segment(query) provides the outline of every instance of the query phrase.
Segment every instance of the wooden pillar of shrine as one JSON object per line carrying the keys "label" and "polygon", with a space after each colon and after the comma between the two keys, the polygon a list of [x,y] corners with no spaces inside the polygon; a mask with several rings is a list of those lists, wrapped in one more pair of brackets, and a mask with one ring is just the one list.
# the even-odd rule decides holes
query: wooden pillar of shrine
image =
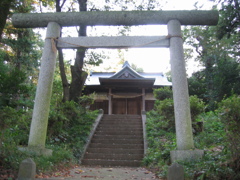
{"label": "wooden pillar of shrine", "polygon": [[109,92],[108,101],[108,114],[111,115],[112,113],[112,90],[113,89],[109,88]]}
{"label": "wooden pillar of shrine", "polygon": [[145,88],[142,88],[142,111],[145,111],[146,107],[145,106]]}

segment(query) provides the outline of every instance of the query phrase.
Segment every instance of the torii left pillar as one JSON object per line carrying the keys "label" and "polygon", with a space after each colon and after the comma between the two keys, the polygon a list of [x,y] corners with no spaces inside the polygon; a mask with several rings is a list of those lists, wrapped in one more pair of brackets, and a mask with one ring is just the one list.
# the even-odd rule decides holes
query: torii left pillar
{"label": "torii left pillar", "polygon": [[52,155],[52,150],[46,149],[45,150],[46,135],[47,133],[48,119],[50,107],[50,103],[52,92],[52,86],[53,82],[56,63],[57,50],[55,45],[54,38],[58,38],[60,35],[61,28],[58,23],[53,22],[49,22],[47,28],[46,38],[41,62],[40,71],[35,99],[34,107],[31,125],[29,138],[28,145],[28,150],[32,151],[38,154],[48,155]]}

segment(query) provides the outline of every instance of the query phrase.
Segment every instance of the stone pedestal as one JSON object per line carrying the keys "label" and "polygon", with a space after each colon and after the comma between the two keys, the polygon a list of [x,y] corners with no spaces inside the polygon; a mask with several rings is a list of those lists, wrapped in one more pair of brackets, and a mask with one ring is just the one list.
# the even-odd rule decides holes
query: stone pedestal
{"label": "stone pedestal", "polygon": [[23,160],[20,165],[18,175],[18,180],[33,180],[35,179],[36,171],[36,165],[34,161],[30,158]]}
{"label": "stone pedestal", "polygon": [[52,152],[54,152],[50,149],[43,148],[34,146],[30,147],[32,146],[27,146],[29,147],[18,147],[18,151],[19,150],[23,152],[26,152],[30,154],[34,154],[40,156],[38,155],[48,156],[52,156]]}
{"label": "stone pedestal", "polygon": [[184,169],[182,165],[175,163],[173,163],[168,169],[168,171],[167,180],[184,180]]}
{"label": "stone pedestal", "polygon": [[171,162],[182,161],[194,161],[202,158],[204,154],[204,151],[202,150],[174,150],[176,151],[172,151],[170,152],[171,158]]}

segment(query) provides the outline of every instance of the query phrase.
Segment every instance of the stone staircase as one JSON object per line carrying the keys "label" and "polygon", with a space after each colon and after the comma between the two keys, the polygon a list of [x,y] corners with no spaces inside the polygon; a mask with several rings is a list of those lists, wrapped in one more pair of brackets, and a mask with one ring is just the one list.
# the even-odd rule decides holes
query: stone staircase
{"label": "stone staircase", "polygon": [[104,115],[100,122],[90,143],[84,156],[82,160],[82,165],[90,165],[97,166],[95,165],[104,166],[124,166],[137,167],[141,165],[141,161],[144,155],[143,132],[142,121],[140,115]]}

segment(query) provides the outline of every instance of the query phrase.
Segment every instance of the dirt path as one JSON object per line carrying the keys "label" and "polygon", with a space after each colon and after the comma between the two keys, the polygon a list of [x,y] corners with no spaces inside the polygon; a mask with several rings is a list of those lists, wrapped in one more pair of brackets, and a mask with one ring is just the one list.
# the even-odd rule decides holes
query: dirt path
{"label": "dirt path", "polygon": [[135,168],[121,167],[108,168],[98,167],[88,167],[80,166],[71,170],[70,175],[71,176],[65,177],[59,177],[53,178],[53,177],[46,179],[49,180],[51,179],[56,180],[77,180],[82,179],[91,180],[95,179],[110,180],[152,180],[161,180],[155,176],[155,174],[142,167]]}

